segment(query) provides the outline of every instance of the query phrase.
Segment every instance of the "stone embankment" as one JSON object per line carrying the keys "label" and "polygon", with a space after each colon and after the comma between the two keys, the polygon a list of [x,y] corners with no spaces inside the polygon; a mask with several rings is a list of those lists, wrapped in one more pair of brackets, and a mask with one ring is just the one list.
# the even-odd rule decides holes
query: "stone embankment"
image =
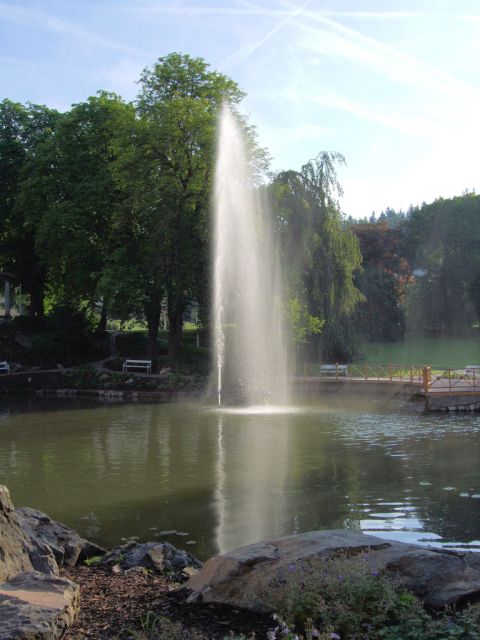
{"label": "stone embankment", "polygon": [[29,508],[14,509],[7,487],[0,486],[0,640],[57,640],[62,638],[80,610],[79,588],[74,582],[59,576],[61,568],[74,566],[89,558],[96,557],[99,563],[118,573],[133,571],[154,571],[183,582],[202,566],[201,562],[186,552],[168,543],[151,542],[143,544],[131,543],[117,547],[109,552],[95,544],[80,537],[78,533],[61,523],[54,521],[42,512]]}
{"label": "stone embankment", "polygon": [[480,396],[471,394],[454,394],[446,395],[431,393],[426,397],[426,412],[476,412],[480,411]]}

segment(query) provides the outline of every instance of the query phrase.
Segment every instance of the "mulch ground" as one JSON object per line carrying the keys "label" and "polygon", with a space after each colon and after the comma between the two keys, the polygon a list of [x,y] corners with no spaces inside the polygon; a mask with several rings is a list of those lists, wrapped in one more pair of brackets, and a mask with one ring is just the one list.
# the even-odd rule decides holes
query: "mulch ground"
{"label": "mulch ground", "polygon": [[180,623],[186,632],[186,636],[197,633],[212,639],[223,639],[231,633],[249,635],[253,633],[260,639],[265,638],[267,630],[272,627],[272,618],[228,606],[209,604],[186,604],[187,592],[160,575],[131,572],[120,574],[113,573],[109,568],[79,566],[72,569],[64,570],[63,575],[79,585],[81,597],[81,611],[77,619],[66,635],[64,640],[92,640],[123,639],[141,637],[142,621],[149,615],[151,620],[153,616],[164,617],[174,623]]}

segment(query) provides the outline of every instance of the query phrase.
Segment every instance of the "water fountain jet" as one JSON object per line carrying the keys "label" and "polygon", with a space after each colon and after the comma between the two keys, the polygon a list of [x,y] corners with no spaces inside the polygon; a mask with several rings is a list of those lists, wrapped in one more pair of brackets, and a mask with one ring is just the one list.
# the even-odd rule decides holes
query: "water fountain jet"
{"label": "water fountain jet", "polygon": [[282,299],[281,273],[269,210],[254,183],[250,170],[250,161],[241,125],[228,106],[223,106],[219,122],[214,193],[214,235],[212,316],[214,324],[214,347],[215,383],[218,404],[239,401],[247,405],[288,404],[288,363]]}

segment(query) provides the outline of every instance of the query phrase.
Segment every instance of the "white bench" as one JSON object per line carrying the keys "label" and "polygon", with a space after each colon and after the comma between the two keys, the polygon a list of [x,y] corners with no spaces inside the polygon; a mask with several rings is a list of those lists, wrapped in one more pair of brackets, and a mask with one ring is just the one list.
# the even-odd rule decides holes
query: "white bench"
{"label": "white bench", "polygon": [[465,370],[466,375],[469,376],[467,375],[478,377],[476,376],[480,377],[480,365],[466,365]]}
{"label": "white bench", "polygon": [[322,364],[320,367],[320,376],[348,376],[348,365],[336,364]]}
{"label": "white bench", "polygon": [[149,375],[151,372],[152,360],[146,360],[126,359],[123,364],[123,372],[126,372],[131,369],[142,369],[146,371]]}
{"label": "white bench", "polygon": [[9,374],[10,370],[10,366],[8,362],[6,361],[1,361],[0,364],[0,372],[4,372],[8,374]]}

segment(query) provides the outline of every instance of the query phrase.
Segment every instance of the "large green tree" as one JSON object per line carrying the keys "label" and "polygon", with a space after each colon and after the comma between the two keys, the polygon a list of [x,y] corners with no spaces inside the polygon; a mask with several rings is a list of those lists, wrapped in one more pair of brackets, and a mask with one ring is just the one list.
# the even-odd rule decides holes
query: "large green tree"
{"label": "large green tree", "polygon": [[[209,216],[217,119],[222,103],[227,101],[234,109],[244,95],[235,82],[210,68],[204,59],[173,53],[158,60],[156,64],[142,73],[137,104],[138,121],[135,135],[124,137],[121,157],[117,166],[117,179],[125,190],[125,199],[117,217],[118,229],[126,244],[117,248],[118,266],[128,282],[136,282],[135,297],[143,306],[148,325],[150,355],[154,355],[162,297],[167,300],[169,325],[169,351],[173,358],[181,347],[183,315],[190,300],[196,300],[204,305],[207,292],[209,257]],[[135,268],[126,267],[125,250],[135,259]]]}
{"label": "large green tree", "polygon": [[[362,337],[372,341],[395,341],[403,338],[405,329],[405,302],[406,288],[412,277],[410,266],[404,255],[404,240],[406,231],[405,218],[397,225],[397,219],[391,216],[395,223],[392,227],[386,216],[382,218],[379,222],[354,224],[350,227],[359,241],[362,258],[362,269],[356,273],[355,283],[366,299],[357,308],[355,315],[355,325]],[[387,208],[387,212],[394,211]]]}
{"label": "large green tree", "polygon": [[0,104],[0,268],[13,272],[18,282],[22,284],[24,292],[29,293],[31,301],[30,312],[36,315],[43,315],[43,301],[47,275],[47,268],[36,248],[37,227],[30,218],[30,211],[38,200],[37,193],[31,202],[21,201],[21,192],[29,172],[29,168],[42,153],[43,146],[52,138],[55,126],[61,116],[58,112],[41,105],[30,104],[22,105],[4,99]]}
{"label": "large green tree", "polygon": [[408,223],[404,250],[413,266],[414,282],[408,289],[407,329],[413,332],[440,335],[461,335],[471,330],[480,317],[480,197],[472,192],[449,199],[440,199],[415,209]]}
{"label": "large green tree", "polygon": [[273,193],[279,233],[282,239],[282,256],[289,283],[290,306],[301,320],[301,326],[296,328],[305,334],[311,333],[310,341],[318,356],[343,360],[351,358],[355,349],[353,333],[351,329],[351,317],[362,296],[354,284],[353,274],[360,267],[361,257],[357,240],[349,228],[344,225],[337,198],[342,193],[336,174],[336,163],[344,163],[343,156],[337,153],[323,152],[303,166],[299,172],[289,171],[278,174],[273,182]]}
{"label": "large green tree", "polygon": [[[112,229],[113,214],[122,196],[112,174],[112,165],[115,159],[114,141],[120,129],[133,126],[135,116],[133,106],[124,103],[117,95],[101,92],[96,96],[89,98],[86,102],[77,104],[58,121],[53,135],[40,146],[39,152],[26,163],[18,202],[26,218],[36,230],[35,240],[36,250],[48,268],[48,282],[52,301],[76,307],[86,303],[91,308],[106,296],[101,287],[103,273],[109,262],[115,238]],[[104,303],[103,308],[101,328],[105,328],[106,308]]]}

